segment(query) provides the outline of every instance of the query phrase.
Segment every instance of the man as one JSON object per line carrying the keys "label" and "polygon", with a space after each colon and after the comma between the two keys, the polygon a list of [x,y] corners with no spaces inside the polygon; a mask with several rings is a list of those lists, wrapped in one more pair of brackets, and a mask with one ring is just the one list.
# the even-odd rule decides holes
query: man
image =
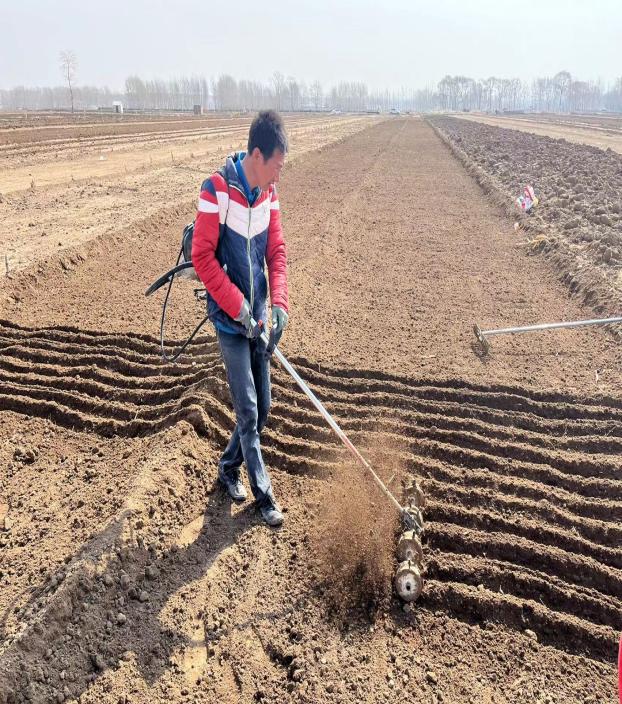
{"label": "man", "polygon": [[271,483],[263,461],[260,445],[260,434],[265,424],[270,406],[270,359],[264,343],[258,337],[261,329],[258,321],[267,321],[266,301],[267,285],[264,269],[266,262],[268,267],[272,315],[272,333],[277,342],[288,321],[288,297],[286,271],[286,252],[280,220],[279,203],[276,188],[287,151],[287,139],[282,119],[275,111],[261,111],[251,123],[247,151],[228,157],[223,171],[215,173],[202,184],[193,238],[192,263],[208,294],[208,315],[215,326],[236,416],[236,425],[227,447],[219,462],[219,479],[233,500],[244,501],[248,495],[240,477],[240,465],[245,462],[251,489],[263,518],[269,526],[279,526],[284,520],[273,493]]}

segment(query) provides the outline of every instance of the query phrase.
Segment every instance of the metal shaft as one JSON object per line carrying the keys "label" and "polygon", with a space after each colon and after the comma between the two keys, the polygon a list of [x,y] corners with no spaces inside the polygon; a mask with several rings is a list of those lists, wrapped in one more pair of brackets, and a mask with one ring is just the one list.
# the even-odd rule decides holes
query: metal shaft
{"label": "metal shaft", "polygon": [[[402,507],[372,468],[348,438],[344,432],[328,412],[320,401],[315,395],[276,346],[273,353],[286,370],[293,378],[301,389],[313,404],[343,443],[357,460],[368,470],[379,487],[403,517],[404,512]],[[269,345],[269,339],[267,333],[263,332],[261,338],[265,344]]]}
{"label": "metal shaft", "polygon": [[502,329],[486,330],[480,331],[484,336],[488,336],[502,334],[514,334],[534,331],[564,328],[569,328],[592,325],[600,325],[618,323],[622,323],[622,317],[586,320],[533,325],[520,327],[506,328]]}

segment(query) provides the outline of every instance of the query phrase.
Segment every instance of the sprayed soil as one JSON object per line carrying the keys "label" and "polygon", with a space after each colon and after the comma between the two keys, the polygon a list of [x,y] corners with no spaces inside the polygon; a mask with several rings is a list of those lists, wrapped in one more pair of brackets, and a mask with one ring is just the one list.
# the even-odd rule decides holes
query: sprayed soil
{"label": "sprayed soil", "polygon": [[[311,546],[314,556],[313,565],[319,590],[331,611],[345,625],[364,617],[373,622],[377,614],[389,607],[395,569],[395,547],[401,528],[396,511],[387,511],[386,498],[370,476],[362,473],[357,463],[351,458],[344,465],[336,463],[332,472],[330,495],[322,502],[317,521],[310,534]],[[372,467],[377,469],[384,484],[405,502],[403,482],[398,477],[407,475],[396,463],[400,448],[387,437],[383,447],[367,448],[365,454]]]}
{"label": "sprayed soil", "polygon": [[[604,330],[582,330],[495,340],[490,358],[475,355],[470,325],[585,316],[589,311],[579,296],[570,296],[550,258],[527,256],[503,210],[486,195],[428,125],[414,118],[384,121],[296,160],[279,188],[290,255],[291,323],[281,348],[401,499],[404,482],[416,476],[426,493],[423,597],[408,610],[382,585],[389,559],[395,561],[391,508],[346,460],[338,441],[283,371],[273,367],[273,410],[263,438],[264,454],[287,521],[278,532],[263,526],[252,506],[232,506],[215,484],[217,460],[234,424],[222,364],[210,329],[179,365],[162,364],[157,349],[158,299],[144,299],[145,286],[171,265],[183,225],[194,213],[183,201],[3,279],[0,329],[0,461],[7,471],[0,478],[0,685],[1,702],[398,702],[615,702],[615,652],[622,621],[622,452],[622,405],[619,342]],[[192,303],[191,286],[180,286],[174,294],[169,335],[180,340],[202,311]],[[363,559],[370,579],[355,568]]]}

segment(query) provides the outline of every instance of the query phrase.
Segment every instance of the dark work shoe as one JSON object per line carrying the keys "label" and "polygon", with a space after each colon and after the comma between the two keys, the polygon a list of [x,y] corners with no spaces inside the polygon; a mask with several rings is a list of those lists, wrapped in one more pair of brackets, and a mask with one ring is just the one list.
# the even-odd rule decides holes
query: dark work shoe
{"label": "dark work shoe", "polygon": [[277,504],[272,504],[260,508],[260,512],[263,519],[270,527],[277,527],[282,525],[284,518],[282,513]]}
{"label": "dark work shoe", "polygon": [[239,479],[233,481],[220,478],[220,482],[225,488],[231,499],[237,502],[242,502],[248,498],[247,490]]}

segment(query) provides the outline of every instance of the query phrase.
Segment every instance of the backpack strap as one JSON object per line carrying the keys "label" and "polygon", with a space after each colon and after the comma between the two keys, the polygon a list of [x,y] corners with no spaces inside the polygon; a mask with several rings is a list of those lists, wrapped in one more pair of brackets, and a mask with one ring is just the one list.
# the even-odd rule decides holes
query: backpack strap
{"label": "backpack strap", "polygon": [[[222,224],[219,224],[220,227],[224,229],[227,220],[230,202],[230,184],[229,180],[226,175],[226,171],[224,167],[222,167],[217,170],[217,172],[224,180],[227,186],[227,196],[228,194],[227,208],[224,219]],[[222,230],[220,230],[219,234],[222,234]]]}

